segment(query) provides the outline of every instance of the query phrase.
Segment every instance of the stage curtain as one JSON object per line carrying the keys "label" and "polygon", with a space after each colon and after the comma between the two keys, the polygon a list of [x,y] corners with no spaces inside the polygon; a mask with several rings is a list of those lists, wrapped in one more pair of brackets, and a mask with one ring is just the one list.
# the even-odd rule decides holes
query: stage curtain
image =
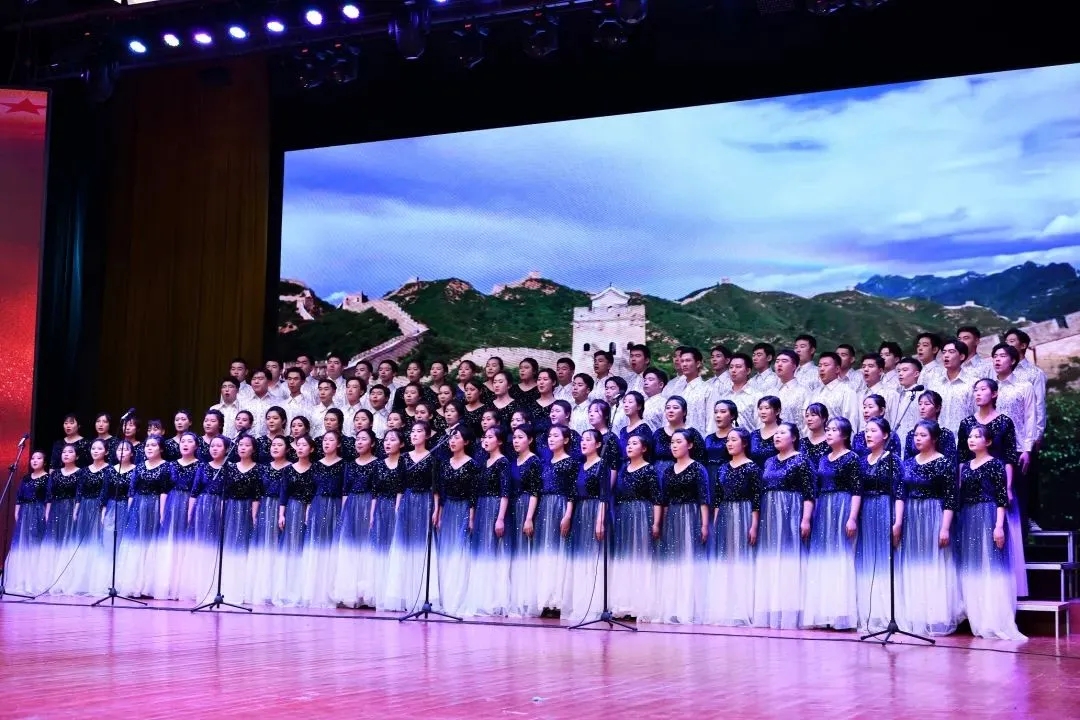
{"label": "stage curtain", "polygon": [[101,405],[117,411],[136,406],[141,419],[161,418],[170,432],[174,410],[188,407],[198,415],[217,400],[217,389],[232,356],[243,355],[253,365],[261,360],[264,329],[266,279],[269,151],[268,84],[264,58],[243,57],[215,66],[154,69],[122,77],[112,100],[116,155],[111,179],[99,376]]}

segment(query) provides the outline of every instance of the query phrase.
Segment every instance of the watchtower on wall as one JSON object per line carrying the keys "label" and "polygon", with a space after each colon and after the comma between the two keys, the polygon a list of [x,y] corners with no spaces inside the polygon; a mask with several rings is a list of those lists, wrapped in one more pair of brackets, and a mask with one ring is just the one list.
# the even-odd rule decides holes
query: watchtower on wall
{"label": "watchtower on wall", "polygon": [[629,305],[630,295],[614,287],[610,287],[590,297],[590,307],[575,308],[573,312],[572,339],[572,356],[580,372],[592,372],[592,354],[598,350],[612,350],[615,354],[617,367],[625,365],[628,357],[627,346],[631,344],[644,344],[646,340],[646,314],[644,305]]}

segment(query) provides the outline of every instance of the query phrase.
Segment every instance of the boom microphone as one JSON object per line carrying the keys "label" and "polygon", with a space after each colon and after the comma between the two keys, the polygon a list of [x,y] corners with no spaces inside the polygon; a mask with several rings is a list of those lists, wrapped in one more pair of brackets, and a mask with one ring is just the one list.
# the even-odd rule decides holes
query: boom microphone
{"label": "boom microphone", "polygon": [[915,393],[924,391],[925,390],[925,386],[921,384],[914,386],[909,389],[909,392]]}
{"label": "boom microphone", "polygon": [[29,432],[23,435],[18,444],[18,449],[22,450],[21,449],[25,447],[26,443],[30,437]]}
{"label": "boom microphone", "polygon": [[136,409],[133,407],[128,409],[128,411],[123,415],[122,415],[120,419],[121,423],[125,422],[136,414]]}

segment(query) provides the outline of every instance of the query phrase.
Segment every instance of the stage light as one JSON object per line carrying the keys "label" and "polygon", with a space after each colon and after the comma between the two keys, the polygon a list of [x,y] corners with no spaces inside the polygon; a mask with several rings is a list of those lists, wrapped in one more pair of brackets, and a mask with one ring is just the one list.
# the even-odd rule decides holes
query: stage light
{"label": "stage light", "polygon": [[523,44],[523,49],[528,56],[537,59],[544,59],[558,50],[559,43],[558,32],[558,21],[555,16],[538,10],[529,18],[524,21],[526,28],[525,38]]}
{"label": "stage light", "polygon": [[350,20],[357,20],[360,16],[360,10],[356,5],[348,4],[342,8],[342,12],[345,17]]}
{"label": "stage light", "polygon": [[275,19],[271,19],[266,24],[266,28],[269,32],[274,33],[282,33],[285,29],[285,25],[280,21]]}
{"label": "stage light", "polygon": [[424,54],[429,24],[429,16],[426,9],[407,8],[389,22],[389,32],[394,39],[400,53],[406,60],[417,60]]}
{"label": "stage light", "polygon": [[323,20],[322,13],[317,10],[312,9],[307,11],[304,16],[307,23],[313,26],[318,26],[322,24]]}
{"label": "stage light", "polygon": [[854,7],[865,10],[875,9],[876,8],[886,4],[887,0],[850,0],[850,4]]}
{"label": "stage light", "polygon": [[846,0],[808,0],[807,9],[813,14],[821,16],[825,16],[833,14],[842,9],[846,5]]}
{"label": "stage light", "polygon": [[134,53],[139,54],[143,54],[147,52],[147,47],[142,41],[138,40],[133,40],[129,42],[129,49]]}
{"label": "stage light", "polygon": [[627,37],[623,26],[617,21],[611,18],[607,18],[601,21],[594,34],[594,41],[606,50],[613,51],[621,48],[627,44]]}
{"label": "stage light", "polygon": [[228,32],[231,37],[237,40],[242,40],[247,39],[248,35],[247,31],[243,28],[239,26],[234,25],[229,28]]}
{"label": "stage light", "polygon": [[460,64],[466,69],[472,69],[481,63],[485,57],[484,48],[484,41],[488,33],[486,28],[478,26],[471,22],[467,22],[463,27],[454,31],[453,50]]}
{"label": "stage light", "polygon": [[646,18],[647,12],[647,0],[616,0],[616,15],[621,22],[627,25],[635,25],[641,22]]}
{"label": "stage light", "polygon": [[168,46],[174,48],[179,47],[180,43],[180,40],[178,36],[172,33],[167,33],[163,35],[163,42]]}
{"label": "stage light", "polygon": [[208,45],[212,43],[212,36],[208,33],[203,31],[199,31],[194,34],[193,38],[195,42],[201,45]]}

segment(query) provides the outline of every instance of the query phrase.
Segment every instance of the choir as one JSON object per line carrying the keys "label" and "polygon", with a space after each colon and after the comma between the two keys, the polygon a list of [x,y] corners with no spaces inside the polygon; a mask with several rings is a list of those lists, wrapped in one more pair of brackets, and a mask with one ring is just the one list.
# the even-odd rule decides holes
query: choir
{"label": "choir", "polygon": [[[125,596],[200,601],[214,590],[221,551],[223,594],[235,602],[293,607],[369,607],[391,611],[414,611],[429,589],[432,606],[457,615],[599,617],[606,592],[614,615],[645,622],[878,631],[889,623],[891,551],[896,557],[896,619],[903,630],[932,635],[950,634],[966,619],[977,636],[1021,640],[1014,620],[1016,596],[1026,594],[1018,489],[1045,426],[1045,377],[1005,342],[987,360],[973,353],[979,330],[966,326],[953,339],[922,333],[908,357],[892,342],[856,361],[851,345],[818,354],[813,336],[798,336],[789,351],[758,342],[749,355],[712,347],[710,379],[702,378],[703,352],[693,347],[676,348],[677,378],[652,365],[647,345],[630,346],[628,373],[619,377],[610,351],[595,352],[593,374],[578,372],[568,357],[549,370],[526,358],[513,376],[495,356],[482,369],[465,359],[452,380],[446,363],[409,363],[402,383],[395,362],[359,363],[345,379],[340,355],[329,356],[324,377],[313,379],[307,355],[285,370],[276,360],[248,375],[246,362],[235,360],[197,434],[191,411],[178,410],[170,439],[153,421],[140,442],[138,418],[125,416],[118,439],[107,413],[95,418],[96,438],[84,438],[74,414],[63,418],[64,438],[47,454],[35,451],[18,492],[15,535],[6,568],[8,590],[29,594],[103,594],[112,584]],[[606,579],[600,561],[604,542],[612,551]]]}

